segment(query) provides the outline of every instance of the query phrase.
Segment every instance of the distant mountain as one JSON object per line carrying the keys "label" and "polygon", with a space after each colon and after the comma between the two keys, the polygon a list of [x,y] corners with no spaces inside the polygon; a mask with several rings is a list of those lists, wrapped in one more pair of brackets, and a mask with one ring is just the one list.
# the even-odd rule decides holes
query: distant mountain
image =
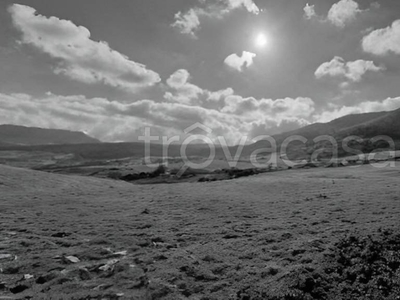
{"label": "distant mountain", "polygon": [[[366,140],[364,144],[367,144],[367,140],[375,136],[384,135],[390,136],[394,141],[400,141],[400,109],[393,111],[389,111],[348,115],[334,120],[327,123],[316,123],[291,131],[279,134],[273,136],[279,147],[285,139],[298,135],[303,137],[308,140],[307,146],[300,142],[293,142],[290,147],[289,151],[296,156],[303,156],[312,149],[319,147],[313,143],[313,139],[320,136],[327,135],[334,137],[339,144],[345,138],[351,136],[357,136]],[[257,149],[270,147],[270,144],[264,139],[246,147],[245,153],[249,154]],[[359,148],[362,150],[365,145],[363,145]],[[368,150],[374,146],[369,145]]]}
{"label": "distant mountain", "polygon": [[[355,114],[347,115],[343,117],[339,118],[327,123],[315,123],[298,129],[280,134],[274,136],[277,140],[282,141],[288,137],[294,135],[299,135],[303,136],[308,139],[313,139],[319,136],[324,135],[329,135],[334,137],[354,135],[357,127],[372,121],[374,120],[378,120],[385,116],[395,112],[375,112],[373,113]],[[367,137],[362,134],[361,137]]]}
{"label": "distant mountain", "polygon": [[400,139],[400,109],[389,112],[382,113],[374,118],[358,124],[345,128],[338,132],[339,136],[343,137],[351,135],[355,135],[359,136],[363,138],[371,138],[375,136],[382,135],[386,135],[390,137],[395,140]]}
{"label": "distant mountain", "polygon": [[100,143],[100,141],[96,139],[89,136],[82,132],[71,131],[67,130],[51,129],[47,129],[32,127],[28,127],[12,125],[0,125],[0,145],[4,146],[7,145],[38,145],[61,144],[72,144],[95,143]]}
{"label": "distant mountain", "polygon": [[[333,136],[341,147],[341,140],[348,136],[357,135],[365,140],[360,144],[352,145],[353,148],[368,152],[383,145],[372,145],[368,139],[380,135],[389,135],[400,147],[400,109],[395,111],[348,115],[326,123],[316,123],[290,132],[274,135],[278,148],[287,137],[298,135],[308,138],[308,143],[296,142],[291,143],[287,152],[290,158],[301,159],[308,157],[315,149],[324,148],[329,152],[331,145],[327,143],[313,143],[313,138],[323,135]],[[2,130],[3,124],[0,128],[0,150],[41,151],[55,153],[70,153],[88,160],[120,159],[130,157],[137,157],[142,158],[147,155],[158,156],[163,156],[163,148],[161,144],[152,143],[150,153],[146,153],[144,144],[140,142],[132,143],[109,143],[93,144],[100,142],[80,132],[60,131],[56,130],[55,138],[46,140],[34,138],[35,143],[26,144],[34,135],[29,133],[24,139],[17,140],[9,138],[5,139]],[[188,146],[186,155],[209,157],[209,146],[193,145]],[[245,146],[242,153],[242,157],[247,157],[256,150],[270,147],[269,143],[264,140]],[[168,153],[170,157],[180,156],[181,145],[170,145]],[[216,158],[225,158],[225,153],[222,148],[216,146]],[[233,146],[228,148],[233,157],[237,151],[238,146]],[[340,148],[338,153],[342,156],[349,155]],[[14,143],[8,146],[4,143]],[[15,133],[12,137],[17,136]],[[73,145],[79,143],[81,145]]]}

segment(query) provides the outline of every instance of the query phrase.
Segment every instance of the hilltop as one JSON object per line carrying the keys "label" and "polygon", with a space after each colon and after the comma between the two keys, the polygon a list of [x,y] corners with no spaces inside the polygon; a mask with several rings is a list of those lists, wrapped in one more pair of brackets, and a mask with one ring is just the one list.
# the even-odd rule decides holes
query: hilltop
{"label": "hilltop", "polygon": [[56,129],[48,129],[4,124],[5,125],[0,125],[0,146],[4,145],[8,146],[13,145],[25,146],[34,145],[65,144],[100,143],[98,139],[93,138],[82,132],[73,131]]}

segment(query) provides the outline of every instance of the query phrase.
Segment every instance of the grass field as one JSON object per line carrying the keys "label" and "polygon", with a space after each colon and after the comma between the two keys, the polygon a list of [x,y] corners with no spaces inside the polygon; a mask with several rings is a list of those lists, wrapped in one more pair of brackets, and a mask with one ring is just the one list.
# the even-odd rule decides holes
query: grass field
{"label": "grass field", "polygon": [[182,183],[171,185],[134,185],[119,181],[88,177],[70,176],[0,166],[0,209],[1,217],[0,244],[2,299],[17,299],[28,297],[35,299],[265,299],[334,299],[347,288],[349,297],[340,299],[396,299],[394,291],[388,298],[378,298],[378,286],[369,297],[351,293],[351,284],[344,281],[331,287],[324,286],[324,298],[307,285],[311,276],[327,276],[327,259],[336,253],[338,241],[353,233],[359,238],[378,234],[380,229],[398,231],[400,210],[399,183],[400,167],[374,168],[370,164],[357,167],[300,169],[268,173],[230,181],[203,183]]}

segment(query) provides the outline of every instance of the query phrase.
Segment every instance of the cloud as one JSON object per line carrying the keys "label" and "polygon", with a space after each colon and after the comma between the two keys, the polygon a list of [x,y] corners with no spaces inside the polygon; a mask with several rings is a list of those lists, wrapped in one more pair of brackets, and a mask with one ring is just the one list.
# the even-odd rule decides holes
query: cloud
{"label": "cloud", "polygon": [[153,132],[168,136],[183,134],[183,130],[197,122],[201,123],[212,129],[211,139],[216,139],[220,134],[230,143],[237,141],[238,137],[245,136],[253,133],[253,127],[265,128],[266,132],[270,129],[276,131],[282,124],[293,123],[303,124],[303,119],[309,118],[314,110],[314,103],[310,98],[259,99],[242,97],[234,94],[233,89],[228,89],[215,92],[204,91],[199,97],[204,97],[205,101],[210,101],[214,106],[209,108],[191,103],[190,105],[177,102],[162,102],[146,99],[140,100],[129,104],[116,101],[110,101],[104,98],[87,98],[81,95],[62,96],[50,94],[40,98],[22,94],[0,94],[0,119],[5,123],[48,128],[55,128],[84,131],[91,135],[104,141],[136,141],[146,125],[151,127]]}
{"label": "cloud", "polygon": [[[357,15],[363,12],[369,10],[361,10],[358,3],[353,0],[340,0],[332,5],[328,12],[327,16],[318,16],[315,11],[315,5],[309,5],[308,2],[304,8],[304,18],[308,20],[315,18],[322,23],[330,23],[340,28],[344,28],[346,25],[348,23],[355,20]],[[371,8],[377,8],[377,3],[375,2],[371,4]]]}
{"label": "cloud", "polygon": [[373,31],[363,38],[362,43],[363,51],[377,55],[384,55],[390,53],[400,54],[400,20],[395,20],[392,25],[385,28]]}
{"label": "cloud", "polygon": [[234,9],[242,7],[245,7],[249,13],[257,14],[261,11],[260,10],[257,5],[252,1],[254,0],[227,0],[227,1],[229,9]]}
{"label": "cloud", "polygon": [[184,136],[183,130],[198,122],[202,123],[212,130],[210,137],[215,141],[218,136],[222,136],[231,144],[236,142],[243,136],[255,137],[259,135],[272,134],[295,129],[313,122],[327,122],[339,117],[353,113],[361,113],[396,109],[400,107],[400,98],[391,98],[381,101],[366,101],[353,106],[331,105],[329,109],[317,112],[313,100],[306,97],[274,99],[256,99],[252,97],[245,98],[234,94],[232,89],[216,92],[214,100],[220,101],[221,107],[207,108],[197,105],[188,105],[176,102],[162,102],[146,99],[140,100],[129,104],[102,98],[87,98],[81,95],[62,96],[49,93],[43,97],[35,97],[25,94],[0,94],[0,118],[3,123],[50,128],[56,128],[83,131],[104,141],[137,141],[145,127],[150,127],[153,134],[170,137],[174,135]]}
{"label": "cloud", "polygon": [[22,43],[31,45],[43,52],[58,60],[61,63],[53,70],[57,74],[62,74],[74,80],[89,84],[100,83],[130,92],[135,92],[141,88],[151,86],[160,82],[160,76],[155,72],[147,69],[145,65],[132,61],[126,56],[114,50],[105,42],[99,42],[93,41],[90,37],[90,32],[86,27],[76,25],[70,21],[60,19],[56,17],[47,17],[37,14],[35,10],[29,6],[14,4],[8,8],[14,24],[22,33],[21,40]]}
{"label": "cloud", "polygon": [[301,97],[293,99],[294,98],[287,98],[274,100],[270,99],[262,99],[258,100],[252,97],[244,98],[237,95],[231,95],[225,98],[226,106],[222,110],[222,112],[227,112],[237,114],[244,114],[256,112],[261,112],[262,114],[286,117],[308,117],[314,110],[314,102],[309,98],[305,98]]}
{"label": "cloud", "polygon": [[205,93],[205,91],[197,86],[188,82],[190,77],[189,71],[182,69],[178,70],[169,77],[166,82],[168,87],[170,87],[174,92],[166,92],[164,96],[165,99],[172,101],[189,104],[193,99],[197,99],[201,94]]}
{"label": "cloud", "polygon": [[242,69],[245,68],[250,67],[253,63],[253,58],[256,57],[256,54],[250,52],[244,51],[243,50],[241,58],[235,53],[228,56],[224,61],[225,64],[234,69],[240,72],[244,70]]}
{"label": "cloud", "polygon": [[310,5],[307,3],[303,10],[304,10],[304,18],[308,19],[309,20],[316,16],[315,7],[315,5]]}
{"label": "cloud", "polygon": [[56,128],[83,131],[104,141],[137,141],[146,126],[151,127],[152,131],[164,136],[183,135],[185,129],[197,122],[207,125],[212,131],[210,138],[216,140],[218,136],[222,136],[231,144],[238,141],[243,135],[252,137],[263,128],[263,134],[275,133],[300,124],[307,124],[315,110],[315,105],[312,99],[308,98],[257,99],[253,97],[243,97],[236,94],[232,88],[228,88],[216,91],[210,91],[199,87],[190,82],[190,75],[187,70],[181,69],[173,73],[167,80],[165,86],[167,90],[165,98],[160,100],[143,99],[130,103],[109,100],[104,98],[88,98],[82,95],[60,96],[49,93],[42,97],[34,97],[24,94],[0,94],[0,119],[5,123],[48,128]]}
{"label": "cloud", "polygon": [[[214,19],[221,19],[226,15],[233,10],[241,8],[245,8],[249,12],[255,14],[259,14],[260,10],[256,4],[251,0],[212,0],[214,1],[209,1],[205,7],[195,7],[188,10],[187,12],[183,13],[180,11],[175,14],[175,22],[170,26],[177,28],[181,33],[189,35],[194,38],[196,38],[196,33],[200,28],[201,24],[200,19],[204,17]],[[202,3],[205,4],[205,0],[198,0]]]}
{"label": "cloud", "polygon": [[351,114],[357,114],[373,112],[388,111],[392,111],[400,108],[400,97],[396,98],[388,98],[382,101],[367,101],[357,104],[357,106],[340,106],[334,105],[332,110],[327,110],[319,114],[314,116],[314,122],[329,122],[335,119]]}
{"label": "cloud", "polygon": [[378,72],[386,69],[382,66],[376,66],[373,61],[358,60],[351,62],[346,62],[343,58],[336,56],[330,62],[326,62],[320,65],[316,71],[315,76],[319,79],[325,76],[338,77],[344,77],[354,82],[359,82],[367,71],[374,72]]}
{"label": "cloud", "polygon": [[168,86],[172,87],[173,88],[178,89],[182,87],[187,84],[190,77],[190,75],[188,71],[184,69],[179,69],[181,70],[178,70],[169,77],[166,82],[167,82]]}
{"label": "cloud", "polygon": [[206,11],[202,9],[196,8],[192,8],[184,14],[181,12],[176,13],[175,16],[175,21],[172,25],[173,27],[178,28],[181,33],[191,35],[192,37],[196,37],[195,36],[194,32],[200,28],[200,22],[199,17],[203,15],[207,15]]}
{"label": "cloud", "polygon": [[381,66],[376,66],[373,61],[372,61],[359,60],[351,62],[347,62],[346,66],[347,68],[347,72],[345,76],[349,79],[355,82],[357,82],[361,81],[363,75],[368,71],[377,72],[385,70],[385,67]]}
{"label": "cloud", "polygon": [[228,88],[226,89],[214,92],[210,92],[207,99],[209,101],[219,101],[222,99],[224,99],[229,96],[234,94],[234,90],[232,88]]}
{"label": "cloud", "polygon": [[359,9],[359,4],[353,0],[340,0],[340,1],[332,5],[332,6],[328,13],[327,19],[333,24],[339,27],[344,27],[347,22],[354,20],[357,14],[363,11]]}
{"label": "cloud", "polygon": [[217,91],[210,91],[206,89],[203,89],[189,82],[191,77],[188,71],[184,69],[180,69],[175,72],[167,79],[166,84],[168,91],[164,95],[164,99],[168,102],[175,102],[191,106],[200,106],[209,109],[219,109],[224,106],[224,99],[229,96],[234,94],[233,88],[228,88]]}

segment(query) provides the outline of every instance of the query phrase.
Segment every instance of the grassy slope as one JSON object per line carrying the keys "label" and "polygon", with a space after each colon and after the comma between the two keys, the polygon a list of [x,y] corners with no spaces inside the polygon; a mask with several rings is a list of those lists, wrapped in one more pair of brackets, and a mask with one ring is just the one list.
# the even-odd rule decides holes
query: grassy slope
{"label": "grassy slope", "polygon": [[[158,185],[140,186],[117,181],[58,175],[0,166],[1,210],[0,253],[16,255],[18,260],[2,260],[1,280],[6,284],[0,295],[22,298],[29,296],[38,299],[88,299],[90,295],[95,299],[117,299],[117,294],[124,293],[123,299],[276,299],[322,299],[318,298],[282,298],[284,294],[296,284],[294,274],[300,272],[323,272],[321,261],[332,254],[333,244],[346,234],[356,232],[358,237],[376,232],[379,227],[398,229],[400,212],[398,168],[380,169],[367,166],[352,168],[298,170],[272,173],[232,181],[197,184]],[[70,255],[79,258],[80,262],[72,263],[64,258]],[[260,297],[239,298],[248,292]],[[109,262],[114,264],[111,269],[102,268]],[[331,297],[325,299],[337,299],[332,291],[328,291]],[[11,294],[18,289],[25,288],[21,293]],[[126,249],[126,254],[112,254]],[[22,278],[29,273],[33,278]]]}

